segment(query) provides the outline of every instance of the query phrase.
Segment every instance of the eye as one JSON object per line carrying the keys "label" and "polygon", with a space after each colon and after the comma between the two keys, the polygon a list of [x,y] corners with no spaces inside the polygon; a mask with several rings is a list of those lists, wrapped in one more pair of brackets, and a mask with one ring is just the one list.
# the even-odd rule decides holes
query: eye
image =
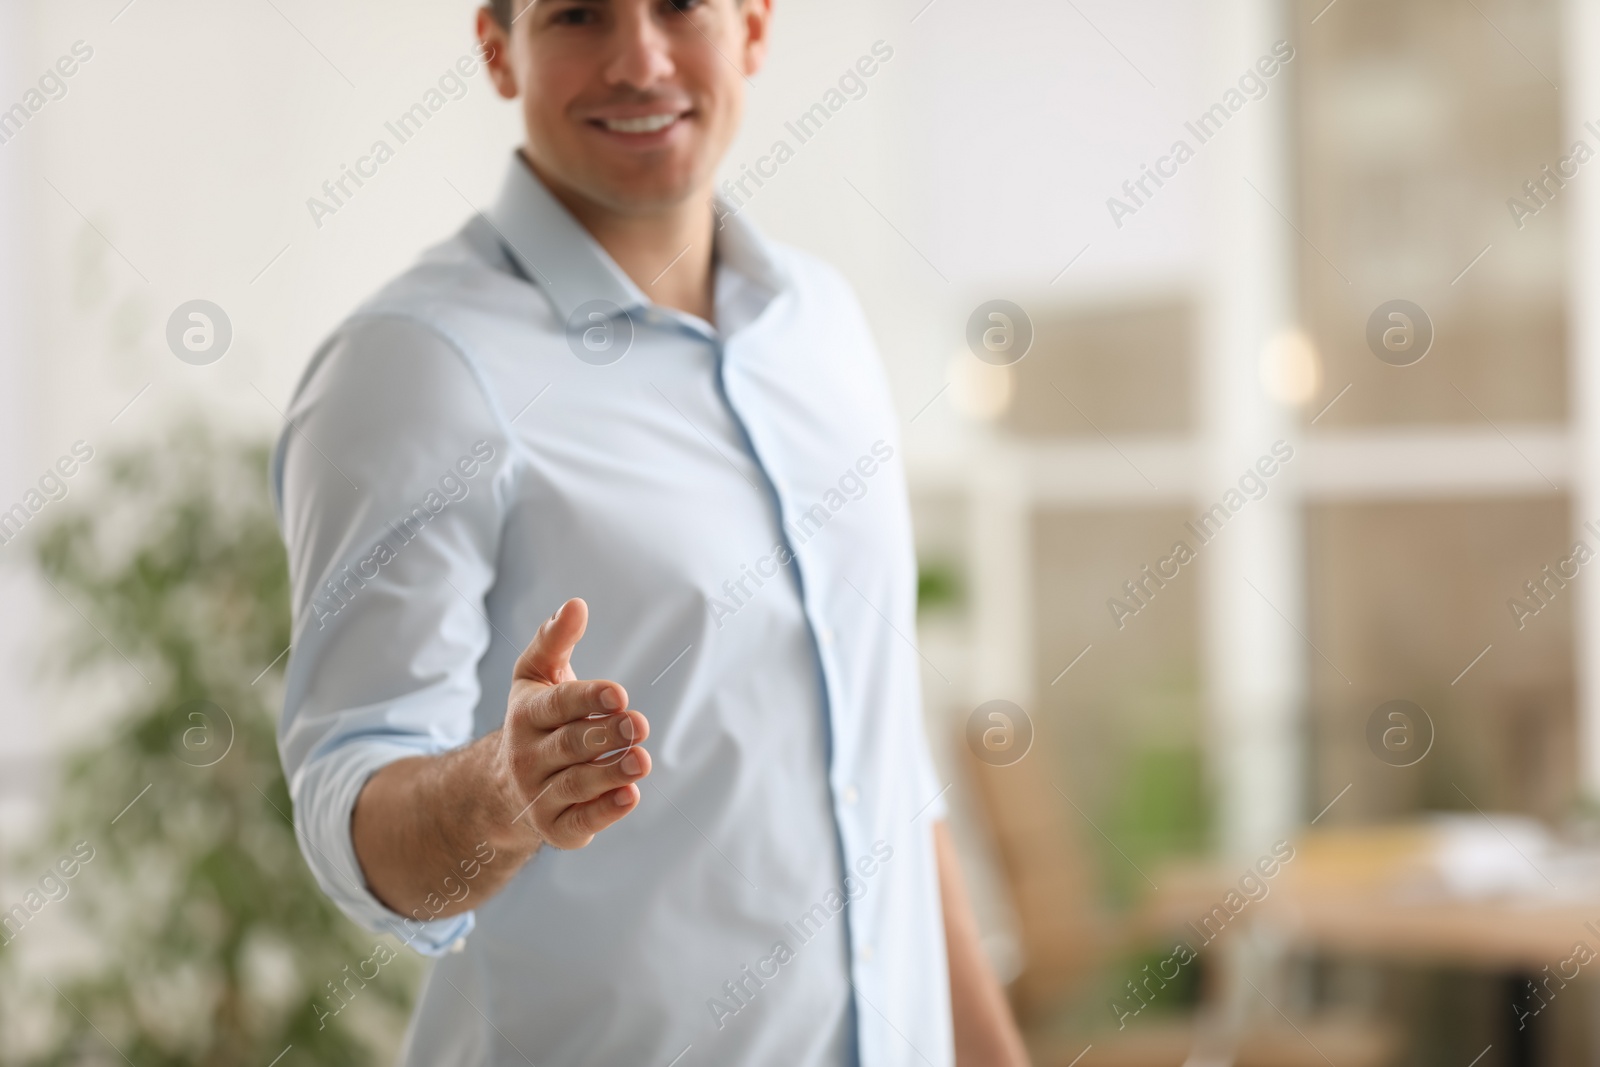
{"label": "eye", "polygon": [[705,0],[668,0],[667,6],[675,12],[682,13],[687,13],[697,8],[704,6]]}
{"label": "eye", "polygon": [[580,5],[564,8],[552,15],[550,22],[555,25],[578,26],[594,24],[598,19],[598,13],[591,5]]}

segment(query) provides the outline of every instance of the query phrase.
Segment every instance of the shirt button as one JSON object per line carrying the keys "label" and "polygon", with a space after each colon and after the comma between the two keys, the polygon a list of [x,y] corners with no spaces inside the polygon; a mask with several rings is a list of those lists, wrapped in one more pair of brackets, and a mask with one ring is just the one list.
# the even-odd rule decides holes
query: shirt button
{"label": "shirt button", "polygon": [[854,806],[859,801],[859,793],[855,786],[851,785],[845,787],[842,793],[842,799],[846,805]]}
{"label": "shirt button", "polygon": [[862,946],[859,952],[859,958],[864,963],[871,963],[874,954],[872,946],[868,944]]}
{"label": "shirt button", "polygon": [[819,636],[821,643],[825,646],[831,646],[834,639],[834,631],[829,627],[825,626],[820,628]]}

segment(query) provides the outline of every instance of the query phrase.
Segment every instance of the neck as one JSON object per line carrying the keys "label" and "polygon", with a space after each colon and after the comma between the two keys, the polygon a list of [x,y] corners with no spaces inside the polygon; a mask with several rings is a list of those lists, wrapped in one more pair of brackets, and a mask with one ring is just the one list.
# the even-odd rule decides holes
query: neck
{"label": "neck", "polygon": [[680,310],[714,323],[713,244],[715,216],[710,204],[710,190],[658,211],[639,214],[617,212],[550,179],[537,164],[527,162],[534,173],[622,269],[656,305]]}

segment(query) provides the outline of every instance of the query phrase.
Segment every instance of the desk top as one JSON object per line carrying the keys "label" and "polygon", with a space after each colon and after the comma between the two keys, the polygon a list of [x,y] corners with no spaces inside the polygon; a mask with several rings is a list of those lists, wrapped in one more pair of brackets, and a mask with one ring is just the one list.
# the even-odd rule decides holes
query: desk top
{"label": "desk top", "polygon": [[1578,944],[1600,959],[1600,850],[1563,845],[1532,830],[1526,821],[1496,815],[1479,827],[1455,818],[1400,825],[1315,832],[1296,840],[1294,857],[1268,878],[1213,863],[1170,866],[1156,879],[1162,887],[1148,898],[1134,922],[1147,935],[1177,935],[1196,948],[1202,941],[1226,939],[1246,924],[1265,928],[1293,945],[1337,955],[1504,970],[1571,969]]}

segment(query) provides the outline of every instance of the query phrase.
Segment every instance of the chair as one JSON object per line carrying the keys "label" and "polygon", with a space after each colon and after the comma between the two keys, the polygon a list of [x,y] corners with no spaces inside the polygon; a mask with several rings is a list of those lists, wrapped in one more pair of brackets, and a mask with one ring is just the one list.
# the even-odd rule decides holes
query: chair
{"label": "chair", "polygon": [[1037,1067],[1170,1067],[1231,1064],[1241,1067],[1377,1067],[1395,1062],[1395,1035],[1366,1021],[1335,1018],[1291,1021],[1258,1000],[1252,1005],[1230,994],[1229,953],[1222,951],[1233,932],[1202,952],[1203,1004],[1200,1011],[1178,1022],[1132,1023],[1120,1030],[1113,1028],[1109,1009],[1105,1030],[1079,1031],[1059,1024],[1066,1008],[1088,979],[1117,953],[1142,947],[1157,948],[1181,926],[1172,916],[1200,916],[1228,890],[1224,880],[1208,866],[1187,865],[1165,893],[1155,894],[1129,917],[1111,915],[1097,900],[1095,871],[1082,844],[1080,827],[1087,825],[1053,784],[1037,738],[1034,755],[1008,767],[993,767],[967,756],[967,774],[992,837],[1000,868],[1011,897],[1023,951],[1023,969],[1008,990]]}

